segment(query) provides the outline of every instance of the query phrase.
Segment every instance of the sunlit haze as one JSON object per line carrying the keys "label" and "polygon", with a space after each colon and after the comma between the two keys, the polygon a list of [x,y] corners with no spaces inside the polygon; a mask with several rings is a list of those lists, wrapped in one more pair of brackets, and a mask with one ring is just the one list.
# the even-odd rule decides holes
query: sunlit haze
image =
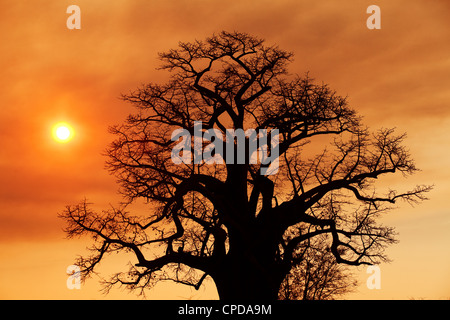
{"label": "sunlit haze", "polygon": [[69,141],[73,138],[74,134],[73,128],[71,126],[66,123],[59,123],[54,126],[53,133],[53,138],[59,142],[64,143]]}
{"label": "sunlit haze", "polygon": [[[67,206],[87,199],[95,210],[101,211],[121,202],[115,177],[105,170],[105,150],[115,138],[108,130],[110,126],[123,123],[129,114],[135,112],[132,105],[119,98],[148,82],[165,84],[171,74],[159,68],[158,53],[176,48],[180,42],[193,42],[224,30],[246,32],[295,55],[287,70],[292,74],[308,75],[318,83],[326,83],[340,95],[348,97],[349,105],[363,117],[363,123],[373,130],[396,127],[397,131],[408,133],[405,143],[421,171],[407,178],[397,175],[376,181],[387,190],[391,188],[404,191],[416,185],[435,185],[427,201],[414,206],[398,201],[397,208],[384,215],[380,222],[397,229],[399,242],[388,247],[386,254],[393,261],[381,264],[381,289],[370,289],[366,284],[369,275],[365,266],[355,267],[359,285],[356,292],[346,295],[346,299],[450,299],[450,208],[448,204],[450,189],[450,1],[401,0],[395,1],[326,0],[322,1],[290,0],[191,1],[165,0],[76,1],[81,13],[81,29],[69,29],[67,8],[72,2],[56,0],[40,1],[1,1],[0,10],[0,31],[3,45],[0,55],[0,180],[0,299],[136,299],[136,295],[115,288],[106,296],[100,293],[99,277],[91,277],[77,289],[68,289],[66,271],[91,243],[87,238],[65,239],[64,224],[57,216]],[[148,299],[218,299],[214,284],[210,279],[198,290],[161,282],[147,294]],[[110,257],[102,263],[99,272],[106,277],[136,261],[125,254]],[[375,3],[381,8],[381,29],[368,29],[366,8]],[[137,214],[146,214],[150,209],[144,202],[129,208]]]}

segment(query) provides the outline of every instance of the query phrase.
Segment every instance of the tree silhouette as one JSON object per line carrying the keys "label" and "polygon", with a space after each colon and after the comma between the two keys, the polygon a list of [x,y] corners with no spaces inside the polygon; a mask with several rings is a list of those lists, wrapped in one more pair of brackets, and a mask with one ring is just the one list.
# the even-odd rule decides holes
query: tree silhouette
{"label": "tree silhouette", "polygon": [[[350,265],[373,264],[385,261],[384,248],[395,241],[394,229],[377,223],[377,218],[400,199],[412,202],[422,201],[430,187],[418,186],[408,192],[376,191],[374,182],[381,175],[398,173],[409,175],[417,170],[407,150],[402,145],[405,135],[396,135],[393,129],[385,129],[372,133],[361,124],[361,119],[344,98],[338,95],[326,85],[316,84],[307,76],[289,75],[286,68],[293,55],[274,46],[266,46],[263,40],[244,33],[222,32],[205,40],[179,44],[179,48],[160,54],[162,69],[170,71],[172,78],[165,84],[147,84],[124,96],[137,110],[125,123],[110,128],[116,139],[106,151],[108,169],[116,176],[125,201],[120,207],[96,213],[86,201],[68,206],[61,215],[67,222],[66,233],[70,237],[88,234],[93,238],[92,255],[76,260],[84,278],[95,272],[97,264],[108,254],[115,252],[131,252],[136,260],[128,271],[115,274],[105,284],[106,291],[116,284],[135,290],[149,288],[159,281],[170,280],[198,288],[208,275],[213,279],[221,299],[276,299],[283,279],[302,263],[301,248],[321,236],[335,262]],[[246,156],[244,162],[237,161],[239,142],[232,137],[223,153],[234,152],[224,164],[195,161],[194,153],[187,153],[188,161],[175,163],[171,154],[181,139],[171,139],[175,130],[182,129],[194,137],[196,121],[201,123],[203,132],[212,128],[221,133],[224,141],[228,130],[278,130],[278,140],[275,147],[267,145],[267,154],[278,162],[275,174],[263,174],[270,164],[264,161],[252,162]],[[133,215],[128,212],[129,204],[143,198],[148,203],[149,211]],[[250,138],[245,136],[245,155],[250,152]],[[183,142],[194,149],[197,141],[191,139]],[[201,151],[208,148],[208,140],[200,142]]]}
{"label": "tree silhouette", "polygon": [[279,292],[279,299],[284,300],[333,300],[355,290],[358,284],[348,266],[337,263],[327,244],[327,238],[322,235],[308,240],[298,246],[296,252],[299,263],[295,264],[282,283]]}

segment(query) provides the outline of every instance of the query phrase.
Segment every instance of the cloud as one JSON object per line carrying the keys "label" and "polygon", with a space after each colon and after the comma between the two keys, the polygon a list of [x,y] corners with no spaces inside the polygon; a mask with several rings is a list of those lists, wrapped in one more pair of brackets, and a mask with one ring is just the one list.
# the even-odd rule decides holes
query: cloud
{"label": "cloud", "polygon": [[[296,55],[289,71],[300,74],[308,71],[318,82],[326,82],[341,95],[348,95],[350,103],[364,116],[366,124],[373,128],[397,126],[399,130],[408,132],[411,151],[424,172],[408,181],[413,184],[422,180],[439,182],[439,191],[427,207],[431,216],[446,204],[450,141],[448,137],[450,86],[450,22],[447,16],[450,6],[447,1],[376,1],[381,8],[382,30],[368,30],[365,23],[368,16],[365,11],[372,1],[360,1],[234,0],[225,2],[216,0],[175,1],[119,0],[111,2],[77,0],[82,12],[82,30],[69,32],[65,23],[68,16],[64,11],[70,3],[62,1],[18,1],[1,3],[0,28],[4,45],[0,60],[2,93],[0,99],[0,241],[7,242],[14,238],[42,239],[61,236],[61,222],[56,219],[56,213],[69,203],[77,203],[83,196],[100,205],[118,201],[114,180],[103,168],[104,159],[100,154],[113,138],[107,132],[108,125],[122,122],[133,108],[117,98],[145,82],[161,82],[167,80],[167,74],[155,70],[159,63],[156,53],[173,48],[181,41],[200,39],[225,29],[248,32],[266,39],[268,45],[276,44]],[[70,145],[58,146],[50,139],[49,126],[62,119],[73,122],[79,134]]]}

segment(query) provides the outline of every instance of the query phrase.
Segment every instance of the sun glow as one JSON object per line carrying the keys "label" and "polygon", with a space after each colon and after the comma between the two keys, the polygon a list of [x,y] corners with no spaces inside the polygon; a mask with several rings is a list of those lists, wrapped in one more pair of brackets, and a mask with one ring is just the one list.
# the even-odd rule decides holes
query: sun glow
{"label": "sun glow", "polygon": [[74,134],[74,131],[72,127],[68,124],[64,122],[61,122],[54,125],[52,131],[52,135],[55,140],[61,143],[65,143],[69,141],[73,138]]}

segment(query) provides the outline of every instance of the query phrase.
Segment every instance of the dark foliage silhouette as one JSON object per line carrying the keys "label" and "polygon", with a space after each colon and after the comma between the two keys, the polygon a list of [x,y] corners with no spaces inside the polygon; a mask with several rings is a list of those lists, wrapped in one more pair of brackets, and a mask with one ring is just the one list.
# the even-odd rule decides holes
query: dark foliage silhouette
{"label": "dark foliage silhouette", "polygon": [[348,293],[355,291],[358,284],[348,265],[337,263],[328,245],[326,237],[322,235],[312,238],[298,246],[297,251],[298,258],[300,262],[295,264],[282,283],[279,292],[279,299],[286,300],[333,300],[341,297]]}
{"label": "dark foliage silhouette", "polygon": [[[310,77],[287,74],[287,67],[292,58],[291,54],[248,34],[223,32],[205,40],[179,44],[179,48],[160,54],[161,68],[171,73],[171,79],[165,84],[147,84],[124,96],[137,110],[124,123],[110,128],[116,139],[106,151],[108,170],[117,177],[125,204],[97,214],[86,201],[68,206],[61,215],[67,222],[66,232],[69,237],[88,235],[93,238],[92,255],[79,258],[75,263],[81,267],[83,278],[91,275],[105,256],[115,252],[129,252],[136,258],[129,270],[115,274],[104,283],[106,291],[116,284],[135,290],[144,290],[163,280],[170,280],[198,288],[208,275],[213,279],[221,299],[277,299],[282,282],[293,269],[303,267],[305,247],[311,252],[319,236],[329,254],[324,261],[315,256],[311,263],[327,261],[332,257],[336,263],[351,265],[374,264],[387,260],[383,249],[396,241],[394,229],[379,224],[377,218],[389,209],[398,200],[417,202],[425,199],[429,186],[417,186],[410,191],[376,190],[374,184],[378,177],[389,174],[413,174],[417,169],[406,148],[402,145],[405,135],[397,135],[393,129],[383,129],[372,133],[361,124],[361,119],[344,98],[338,95],[326,85],[316,84]],[[279,169],[276,175],[261,175],[264,164],[243,163],[209,164],[205,163],[175,164],[171,159],[171,150],[177,142],[171,140],[172,131],[182,127],[194,136],[194,121],[202,121],[203,130],[214,128],[225,134],[226,129],[279,129]],[[148,202],[148,211],[130,214],[128,205],[142,199]]]}

